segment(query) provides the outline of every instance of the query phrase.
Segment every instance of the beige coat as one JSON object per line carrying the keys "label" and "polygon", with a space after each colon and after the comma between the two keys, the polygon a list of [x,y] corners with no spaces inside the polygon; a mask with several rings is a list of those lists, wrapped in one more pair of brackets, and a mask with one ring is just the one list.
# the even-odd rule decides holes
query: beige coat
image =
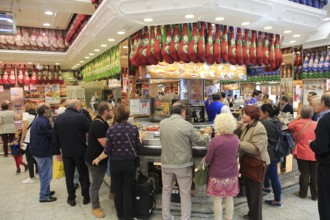
{"label": "beige coat", "polygon": [[15,115],[14,111],[8,110],[3,110],[5,111],[0,111],[0,134],[11,134],[16,132],[16,128],[14,120],[15,119]]}
{"label": "beige coat", "polygon": [[241,129],[240,141],[240,157],[247,153],[250,154],[257,155],[256,151],[255,146],[259,148],[261,159],[266,162],[267,165],[270,164],[270,158],[267,149],[268,141],[266,129],[260,121],[255,121],[255,123],[253,123],[249,129],[245,126],[244,125]]}

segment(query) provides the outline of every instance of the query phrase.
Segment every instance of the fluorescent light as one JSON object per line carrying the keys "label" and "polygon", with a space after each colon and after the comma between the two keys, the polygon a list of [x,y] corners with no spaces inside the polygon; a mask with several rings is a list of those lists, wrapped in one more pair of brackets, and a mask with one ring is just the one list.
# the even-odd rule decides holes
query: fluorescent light
{"label": "fluorescent light", "polygon": [[55,63],[55,65],[60,65],[60,63]]}
{"label": "fluorescent light", "polygon": [[107,47],[107,45],[106,44],[102,44],[99,46],[103,47]]}
{"label": "fluorescent light", "polygon": [[45,11],[44,13],[47,15],[53,15],[53,12],[51,11]]}
{"label": "fluorescent light", "polygon": [[216,17],[215,20],[218,21],[223,21],[224,19],[224,17]]}
{"label": "fluorescent light", "polygon": [[85,61],[80,61],[78,62],[83,63]]}
{"label": "fluorescent light", "polygon": [[93,56],[95,54],[93,53],[89,53],[90,56]]}
{"label": "fluorescent light", "polygon": [[287,30],[283,31],[284,34],[291,33],[293,31],[289,30]]}
{"label": "fluorescent light", "polygon": [[250,24],[250,22],[245,22],[241,23],[242,26],[246,26]]}
{"label": "fluorescent light", "polygon": [[122,35],[126,34],[125,33],[124,31],[118,31],[117,34]]}
{"label": "fluorescent light", "polygon": [[324,21],[329,21],[330,19],[330,17],[327,17],[322,20]]}
{"label": "fluorescent light", "polygon": [[271,26],[267,26],[263,28],[266,30],[269,30],[273,28]]}
{"label": "fluorescent light", "polygon": [[72,69],[75,69],[77,67],[72,67]]}
{"label": "fluorescent light", "polygon": [[124,46],[121,48],[126,49],[128,48],[128,46]]}
{"label": "fluorescent light", "polygon": [[294,38],[300,37],[302,35],[298,34],[293,35]]}
{"label": "fluorescent light", "polygon": [[32,62],[27,62],[27,64],[32,64]]}
{"label": "fluorescent light", "polygon": [[99,52],[101,50],[97,49],[94,49],[95,52]]}
{"label": "fluorescent light", "polygon": [[291,41],[288,42],[290,43],[296,43],[296,41],[295,40],[291,40]]}
{"label": "fluorescent light", "polygon": [[108,41],[111,42],[115,41],[115,39],[111,38],[109,38]]}
{"label": "fluorescent light", "polygon": [[89,59],[91,57],[87,56],[86,55],[85,59]]}
{"label": "fluorescent light", "polygon": [[144,21],[147,22],[152,22],[154,20],[151,18],[144,18]]}
{"label": "fluorescent light", "polygon": [[48,23],[44,23],[43,26],[47,26],[47,27],[51,25]]}
{"label": "fluorescent light", "polygon": [[194,18],[194,15],[192,14],[187,14],[189,15],[185,15],[186,20],[187,19],[191,19]]}
{"label": "fluorescent light", "polygon": [[76,66],[80,66],[82,64],[77,63]]}

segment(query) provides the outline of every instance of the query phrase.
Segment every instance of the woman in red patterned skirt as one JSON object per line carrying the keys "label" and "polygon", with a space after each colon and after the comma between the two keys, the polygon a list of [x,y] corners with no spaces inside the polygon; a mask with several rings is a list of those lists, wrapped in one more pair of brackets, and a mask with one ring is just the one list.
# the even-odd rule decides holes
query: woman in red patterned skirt
{"label": "woman in red patterned skirt", "polygon": [[237,121],[231,114],[225,113],[217,115],[214,121],[214,127],[217,134],[212,140],[210,144],[205,158],[205,162],[210,165],[208,174],[209,174],[207,189],[207,194],[214,197],[214,214],[216,220],[222,219],[222,199],[224,199],[225,207],[225,219],[229,220],[233,218],[233,212],[234,208],[233,197],[239,193],[238,172],[237,156],[240,142],[238,136],[233,133],[237,126]]}

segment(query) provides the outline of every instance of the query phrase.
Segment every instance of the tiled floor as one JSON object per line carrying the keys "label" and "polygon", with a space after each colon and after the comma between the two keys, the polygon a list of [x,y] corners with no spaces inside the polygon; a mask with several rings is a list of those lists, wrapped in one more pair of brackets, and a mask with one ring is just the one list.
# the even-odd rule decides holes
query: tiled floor
{"label": "tiled floor", "polygon": [[[83,220],[96,219],[91,213],[91,204],[83,205],[79,187],[77,194],[77,206],[73,207],[69,206],[66,202],[67,196],[64,179],[57,180],[53,180],[51,184],[51,188],[56,191],[57,201],[52,203],[39,203],[38,199],[39,185],[39,181],[33,184],[23,184],[22,182],[29,174],[22,172],[20,175],[14,175],[16,170],[14,161],[12,157],[5,158],[0,155],[0,220],[59,220]],[[311,220],[318,219],[317,203],[309,199],[300,199],[294,196],[294,192],[297,191],[297,186],[287,188],[283,194],[283,201],[284,207],[280,208],[273,208],[263,204],[263,217],[267,220],[279,219],[284,220],[288,219]],[[212,204],[207,196],[203,196],[199,199],[193,198],[194,203],[193,208],[192,219],[213,219],[212,210]],[[100,199],[101,205],[106,215],[105,219],[117,220],[114,207],[113,200],[108,199],[108,188],[103,184],[100,193]],[[241,219],[242,216],[247,213],[247,205],[243,202],[235,207],[234,219]],[[154,213],[150,219],[155,220],[161,219],[161,211],[160,194],[157,197],[157,206]],[[173,212],[176,220],[180,219],[179,204],[173,204],[173,210],[178,210]],[[271,199],[271,195],[265,198]]]}

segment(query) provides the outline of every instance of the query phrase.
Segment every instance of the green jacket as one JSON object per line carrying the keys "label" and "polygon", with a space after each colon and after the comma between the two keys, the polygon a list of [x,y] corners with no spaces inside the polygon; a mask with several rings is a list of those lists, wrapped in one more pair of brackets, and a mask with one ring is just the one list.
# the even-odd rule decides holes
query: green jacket
{"label": "green jacket", "polygon": [[177,114],[173,114],[170,118],[165,119],[160,122],[160,140],[162,149],[161,158],[162,167],[167,168],[182,168],[189,167],[193,165],[192,149],[193,144],[197,145],[202,146],[207,144],[210,138],[207,134],[202,135],[198,132],[195,129],[191,123],[183,119],[181,115]]}

